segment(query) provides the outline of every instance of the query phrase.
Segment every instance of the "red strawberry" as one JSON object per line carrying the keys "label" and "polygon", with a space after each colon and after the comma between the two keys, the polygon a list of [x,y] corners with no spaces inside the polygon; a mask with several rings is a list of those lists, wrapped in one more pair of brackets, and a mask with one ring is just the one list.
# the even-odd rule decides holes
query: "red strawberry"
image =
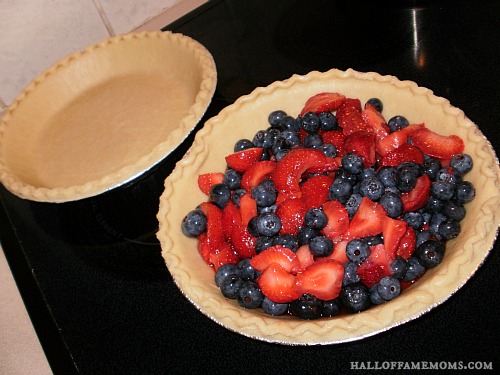
{"label": "red strawberry", "polygon": [[411,144],[405,143],[393,151],[383,156],[379,163],[379,167],[388,166],[396,166],[404,162],[415,162],[421,165],[424,161],[424,156],[421,150],[417,147]]}
{"label": "red strawberry", "polygon": [[256,254],[255,250],[256,238],[250,234],[247,227],[242,225],[240,226],[234,227],[231,236],[231,242],[237,254],[243,259],[252,257]]}
{"label": "red strawberry", "polygon": [[222,210],[213,204],[208,202],[204,202],[199,205],[201,210],[207,218],[207,228],[206,232],[207,236],[207,242],[211,247],[213,253],[221,243],[225,242],[225,238],[224,233],[222,226]]}
{"label": "red strawberry", "polygon": [[238,256],[228,243],[225,243],[219,251],[215,253],[210,254],[209,259],[209,264],[213,265],[215,271],[217,271],[219,267],[225,264],[231,263],[232,264],[237,264],[240,260]]}
{"label": "red strawberry", "polygon": [[323,142],[332,144],[336,147],[338,156],[342,156],[344,154],[343,149],[343,147],[345,136],[342,131],[336,130],[330,130],[332,131],[328,131],[321,134]]}
{"label": "red strawberry", "polygon": [[299,261],[301,269],[304,269],[314,263],[314,257],[310,250],[309,246],[307,244],[299,247],[296,253],[297,258]]}
{"label": "red strawberry", "polygon": [[361,281],[368,287],[370,287],[380,281],[384,276],[390,276],[393,272],[391,267],[392,259],[388,256],[383,244],[370,247],[371,251],[370,255],[358,268],[357,273],[360,277]]}
{"label": "red strawberry", "polygon": [[426,127],[425,123],[419,123],[417,124],[411,124],[404,128],[399,131],[404,133],[408,136],[410,137],[414,131],[421,129],[426,128]]}
{"label": "red strawberry", "polygon": [[365,131],[357,131],[346,136],[343,147],[344,153],[354,153],[361,157],[364,163],[364,167],[370,167],[374,165],[376,161],[375,146],[375,134],[371,132]]}
{"label": "red strawberry", "polygon": [[393,259],[395,259],[397,250],[398,250],[401,239],[406,234],[408,225],[405,221],[401,220],[393,219],[389,217],[385,217],[382,222],[382,233],[384,241],[385,250],[388,255]]}
{"label": "red strawberry", "polygon": [[361,102],[357,99],[346,98],[343,104],[339,108],[336,113],[336,116],[340,127],[342,127],[344,135],[348,135],[358,131],[372,131],[371,127],[364,121],[361,115]]}
{"label": "red strawberry", "polygon": [[328,172],[333,172],[337,170],[338,170],[341,165],[341,158],[339,157],[331,158],[333,157],[327,157],[325,156],[324,158],[320,160],[317,164],[311,167],[307,170],[307,173],[316,174],[318,174]]}
{"label": "red strawberry", "polygon": [[324,212],[328,219],[327,225],[321,230],[322,234],[330,238],[333,242],[337,242],[341,240],[342,236],[346,233],[349,227],[349,216],[347,210],[344,205],[339,202],[335,200],[329,200],[324,203],[322,207]]}
{"label": "red strawberry", "polygon": [[360,204],[349,225],[348,234],[348,239],[360,238],[377,235],[382,232],[382,221],[387,215],[385,209],[379,204],[370,200],[369,198],[363,197]]}
{"label": "red strawberry", "polygon": [[257,186],[273,172],[276,166],[276,162],[267,160],[259,161],[250,166],[243,174],[241,181],[241,187],[249,191]]}
{"label": "red strawberry", "polygon": [[320,165],[325,162],[326,157],[322,151],[310,148],[297,147],[290,150],[277,164],[271,176],[272,179],[277,190],[284,193],[290,197],[300,198],[301,194],[301,190],[299,184],[301,181],[302,175],[310,168]]}
{"label": "red strawberry", "polygon": [[200,174],[198,177],[198,185],[201,191],[207,195],[209,195],[211,187],[216,184],[223,183],[224,175],[223,173],[217,172],[213,172],[215,173],[210,173]]}
{"label": "red strawberry", "polygon": [[455,135],[449,135],[447,136],[438,134],[427,128],[423,129],[415,130],[411,135],[413,145],[421,149],[426,154],[433,157],[441,159],[451,159],[456,154],[464,152],[464,143],[462,139]]}
{"label": "red strawberry", "polygon": [[339,294],[342,287],[342,282],[344,275],[344,267],[340,262],[330,259],[322,259],[317,261],[308,267],[301,273],[296,276],[296,289],[302,294],[308,293],[313,295],[320,299],[327,301],[336,298]]}
{"label": "red strawberry", "polygon": [[344,264],[350,261],[347,257],[346,253],[346,249],[347,243],[350,241],[346,240],[342,240],[342,241],[335,243],[333,252],[328,256],[323,259],[331,259],[336,260],[341,263]]}
{"label": "red strawberry", "polygon": [[245,193],[240,199],[240,210],[241,220],[244,226],[247,226],[250,220],[255,216],[257,216],[257,205],[255,200],[251,195],[251,193]]}
{"label": "red strawberry", "polygon": [[301,294],[295,287],[296,276],[293,275],[284,270],[279,264],[273,263],[266,268],[258,279],[257,282],[263,294],[272,301],[278,303],[287,303],[299,298]]}
{"label": "red strawberry", "polygon": [[390,130],[385,119],[382,115],[374,106],[367,102],[364,109],[361,114],[363,119],[373,130],[376,136],[377,141],[378,141],[384,138],[389,134]]}
{"label": "red strawberry", "polygon": [[243,225],[240,213],[240,211],[233,201],[230,199],[222,211],[222,227],[226,240],[230,240],[232,233],[234,227],[238,226]]}
{"label": "red strawberry", "polygon": [[263,148],[257,147],[236,152],[225,157],[226,162],[229,167],[241,173],[245,172],[249,167],[258,161],[260,161],[263,152]]}
{"label": "red strawberry", "polygon": [[302,199],[305,205],[306,211],[312,208],[320,207],[323,203],[327,201],[329,196],[329,187],[333,182],[333,178],[323,175],[315,176],[310,178],[302,184],[301,189],[302,195]]}
{"label": "red strawberry", "polygon": [[376,152],[382,156],[386,156],[388,154],[392,152],[402,145],[407,143],[408,137],[408,133],[402,131],[398,131],[390,134],[384,138],[378,141],[376,145]]}
{"label": "red strawberry", "polygon": [[197,246],[199,253],[206,264],[210,264],[210,255],[212,254],[212,250],[214,252],[216,251],[211,248],[209,241],[208,240],[207,232],[201,234],[198,238]]}
{"label": "red strawberry", "polygon": [[306,212],[306,208],[304,203],[302,199],[296,198],[291,198],[293,199],[288,199],[279,204],[277,208],[276,213],[279,217],[281,221],[281,227],[280,234],[288,234],[297,235],[299,228],[303,224],[304,218]]}
{"label": "red strawberry", "polygon": [[299,260],[294,252],[288,248],[280,245],[275,245],[264,250],[258,254],[253,257],[250,262],[251,266],[262,273],[266,269],[272,264],[279,264],[286,272],[291,273],[295,273],[302,267]]}
{"label": "red strawberry", "polygon": [[396,255],[401,257],[407,260],[410,258],[414,251],[416,246],[416,233],[412,227],[408,226],[406,231],[400,241],[399,246],[397,250]]}
{"label": "red strawberry", "polygon": [[324,92],[315,95],[308,99],[305,104],[299,116],[303,116],[306,112],[313,112],[317,114],[321,112],[331,112],[336,110],[344,103],[345,97],[344,95],[337,93]]}
{"label": "red strawberry", "polygon": [[403,205],[404,212],[416,211],[424,207],[427,203],[430,195],[431,181],[427,174],[423,174],[422,176],[418,177],[415,187],[410,192],[401,194],[401,198]]}

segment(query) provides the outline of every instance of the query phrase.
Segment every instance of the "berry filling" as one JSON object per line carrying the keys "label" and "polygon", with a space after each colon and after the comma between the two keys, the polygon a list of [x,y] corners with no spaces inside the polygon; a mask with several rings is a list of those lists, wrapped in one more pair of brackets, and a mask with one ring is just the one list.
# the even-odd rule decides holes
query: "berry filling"
{"label": "berry filling", "polygon": [[429,269],[440,265],[445,254],[446,242],[458,236],[461,230],[460,222],[465,216],[465,204],[475,198],[474,186],[462,178],[473,168],[473,160],[464,150],[464,141],[456,135],[441,135],[421,124],[413,124],[401,114],[385,121],[382,100],[373,97],[362,106],[360,100],[337,93],[320,93],[308,99],[297,118],[277,109],[269,114],[266,129],[259,130],[252,139],[241,139],[234,144],[234,152],[226,157],[227,169],[199,175],[198,186],[208,199],[186,215],[181,225],[184,235],[197,238],[200,255],[215,272],[215,282],[225,297],[237,300],[244,309],[262,308],[269,315],[290,314],[303,319],[330,317],[342,312],[355,313],[396,298]]}

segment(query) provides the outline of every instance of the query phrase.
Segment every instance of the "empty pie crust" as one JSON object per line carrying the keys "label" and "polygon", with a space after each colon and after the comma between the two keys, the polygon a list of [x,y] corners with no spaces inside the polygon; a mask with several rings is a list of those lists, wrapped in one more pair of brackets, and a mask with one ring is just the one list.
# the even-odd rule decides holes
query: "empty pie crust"
{"label": "empty pie crust", "polygon": [[202,117],[211,101],[216,86],[217,76],[215,64],[210,52],[198,42],[182,34],[158,31],[127,34],[110,38],[68,56],[45,71],[24,90],[7,110],[0,124],[0,181],[9,190],[20,197],[36,201],[59,202],[76,200],[100,194],[131,181],[164,159],[183,142]]}
{"label": "empty pie crust", "polygon": [[[382,76],[376,73],[362,73],[351,70],[331,70],[327,72],[312,72],[304,76],[294,75],[289,79],[256,89],[250,94],[242,97],[208,121],[198,133],[191,148],[165,182],[165,190],[161,197],[158,218],[160,225],[158,235],[166,265],[183,294],[205,315],[226,328],[245,336],[269,342],[296,345],[333,344],[358,340],[387,330],[414,319],[447,300],[471,277],[485,260],[495,241],[500,221],[500,172],[496,155],[491,145],[477,127],[458,109],[452,106],[446,99],[433,95],[432,91],[409,81],[401,81],[392,76]],[[197,176],[202,173],[224,171],[226,166],[224,157],[232,152],[233,144],[241,138],[252,138],[256,131],[267,127],[267,115],[274,110],[281,109],[296,117],[308,98],[320,92],[338,92],[365,102],[372,97],[379,97],[384,105],[383,113],[386,119],[398,114],[403,115],[415,124],[425,122],[428,127],[443,135],[456,134],[465,139],[465,151],[474,158],[474,169],[465,177],[476,187],[476,198],[466,206],[467,215],[461,223],[463,232],[455,239],[449,241],[443,262],[437,267],[429,270],[415,283],[394,300],[357,314],[306,321],[290,316],[269,316],[261,309],[243,309],[236,301],[224,298],[214,282],[214,271],[205,264],[197,250],[197,240],[184,236],[181,230],[181,221],[188,212],[207,199],[197,186]]]}

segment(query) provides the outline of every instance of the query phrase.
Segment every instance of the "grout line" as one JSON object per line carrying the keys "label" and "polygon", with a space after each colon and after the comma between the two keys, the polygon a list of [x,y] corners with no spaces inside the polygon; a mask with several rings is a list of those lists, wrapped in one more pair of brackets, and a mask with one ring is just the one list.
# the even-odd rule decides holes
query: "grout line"
{"label": "grout line", "polygon": [[92,0],[98,12],[100,17],[104,24],[110,36],[114,36],[116,35],[114,30],[99,0]]}

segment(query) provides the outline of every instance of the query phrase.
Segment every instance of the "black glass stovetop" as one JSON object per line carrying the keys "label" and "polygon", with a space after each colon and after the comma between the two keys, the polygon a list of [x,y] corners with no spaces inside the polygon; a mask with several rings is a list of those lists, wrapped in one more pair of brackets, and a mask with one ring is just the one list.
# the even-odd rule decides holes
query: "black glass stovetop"
{"label": "black glass stovetop", "polygon": [[303,1],[227,0],[209,2],[164,29],[186,34],[201,42],[213,54],[218,70],[218,85],[213,101],[200,125],[169,161],[164,162],[139,179],[110,193],[76,202],[60,204],[37,203],[20,199],[0,187],[0,237],[3,248],[33,323],[54,373],[58,374],[251,373],[346,373],[351,367],[351,362],[363,361],[432,362],[491,362],[497,369],[499,346],[499,246],[497,242],[484,264],[468,283],[446,302],[418,319],[370,338],[341,345],[302,347],[285,346],[257,341],[226,330],[203,315],[182,296],[165,267],[155,235],[157,206],[165,178],[187,149],[203,123],[237,98],[271,82],[314,70],[325,71],[332,68],[379,72],[415,82],[450,100],[453,105],[462,109],[490,140],[497,153],[500,149],[498,126],[500,119],[500,3],[494,0],[458,1],[349,1],[319,0]]}

